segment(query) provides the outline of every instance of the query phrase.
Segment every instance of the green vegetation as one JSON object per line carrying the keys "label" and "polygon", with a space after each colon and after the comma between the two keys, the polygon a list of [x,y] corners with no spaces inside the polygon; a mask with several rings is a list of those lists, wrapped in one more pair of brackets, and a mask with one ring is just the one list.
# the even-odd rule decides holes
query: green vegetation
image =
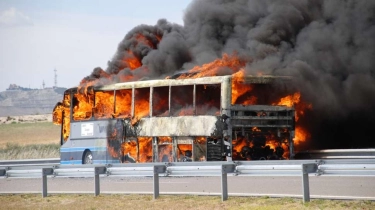
{"label": "green vegetation", "polygon": [[57,210],[62,209],[132,209],[195,209],[233,209],[237,210],[248,209],[263,209],[267,210],[282,209],[286,209],[290,210],[297,209],[359,209],[363,210],[375,208],[375,201],[358,201],[336,200],[328,200],[314,199],[309,203],[303,204],[301,199],[283,198],[234,197],[230,197],[228,201],[222,202],[220,196],[189,196],[185,195],[179,196],[167,195],[163,195],[154,201],[151,195],[101,195],[96,197],[92,195],[64,194],[57,194],[51,195],[45,198],[38,194],[23,194],[19,195],[0,195],[1,209],[53,209]]}
{"label": "green vegetation", "polygon": [[0,160],[4,160],[25,159],[29,159],[50,158],[56,158],[60,157],[59,152],[60,145],[58,144],[42,144],[26,145],[22,146],[18,144],[12,143],[7,143],[5,147],[4,148],[0,148]]}

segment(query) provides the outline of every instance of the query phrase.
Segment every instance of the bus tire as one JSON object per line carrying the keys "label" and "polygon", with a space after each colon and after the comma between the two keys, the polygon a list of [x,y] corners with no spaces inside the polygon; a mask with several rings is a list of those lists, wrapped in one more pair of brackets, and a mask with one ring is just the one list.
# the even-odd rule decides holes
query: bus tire
{"label": "bus tire", "polygon": [[93,157],[91,151],[87,150],[84,152],[83,159],[82,165],[83,164],[93,164]]}

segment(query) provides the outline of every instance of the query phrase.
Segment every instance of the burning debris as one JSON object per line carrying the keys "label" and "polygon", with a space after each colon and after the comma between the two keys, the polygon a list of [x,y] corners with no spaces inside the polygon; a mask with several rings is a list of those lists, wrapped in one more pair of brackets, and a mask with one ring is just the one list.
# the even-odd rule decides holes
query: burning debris
{"label": "burning debris", "polygon": [[[264,1],[208,0],[206,1],[193,1],[186,11],[184,18],[184,26],[170,23],[162,19],[154,26],[141,25],[130,31],[120,43],[117,51],[105,70],[98,67],[90,75],[83,79],[73,95],[66,94],[62,103],[55,108],[54,115],[55,123],[63,123],[63,137],[66,141],[69,136],[70,111],[74,114],[72,120],[105,119],[125,119],[122,124],[130,130],[135,130],[143,118],[154,117],[170,117],[207,115],[221,117],[223,108],[220,99],[222,93],[218,84],[204,84],[188,85],[184,83],[184,79],[191,79],[232,75],[230,105],[234,107],[257,105],[283,106],[295,109],[295,123],[294,144],[301,149],[374,147],[373,135],[368,125],[375,123],[375,62],[373,58],[375,54],[375,1],[326,1],[322,0],[290,1]],[[282,136],[291,136],[289,129],[279,129],[277,133],[266,133],[256,126],[245,129],[233,130],[233,157],[241,159],[259,159],[259,155],[273,151],[273,158],[287,157],[289,143],[281,140]],[[123,144],[115,148],[117,153],[128,154],[129,160],[145,162],[152,161],[152,145],[167,142],[162,135],[155,140],[137,135],[137,139],[125,139]],[[116,91],[97,90],[92,92],[92,87],[99,87],[121,82],[146,81],[152,79],[181,80],[181,86],[154,86],[151,92],[147,85],[142,88],[124,88],[116,87]],[[245,82],[249,75],[258,76],[271,75],[280,76],[287,75],[293,78],[287,86],[268,82],[262,84]],[[161,160],[165,156],[172,157],[171,152],[180,151],[174,157],[188,154],[195,146],[187,147],[180,145],[178,149],[166,143],[158,148]],[[277,113],[256,111],[249,114],[239,109],[237,118],[245,117],[271,117]],[[195,136],[195,140],[203,138],[206,145],[216,140]],[[208,157],[191,157],[198,159],[207,159]],[[72,100],[73,110],[68,109]],[[63,120],[55,116],[64,116]]]}

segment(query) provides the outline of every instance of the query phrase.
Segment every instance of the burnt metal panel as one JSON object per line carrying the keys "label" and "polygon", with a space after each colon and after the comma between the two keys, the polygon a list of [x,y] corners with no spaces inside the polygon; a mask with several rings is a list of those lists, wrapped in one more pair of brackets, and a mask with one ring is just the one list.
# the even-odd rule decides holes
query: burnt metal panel
{"label": "burnt metal panel", "polygon": [[292,107],[283,106],[269,105],[232,105],[230,108],[231,110],[236,111],[294,111],[294,108]]}

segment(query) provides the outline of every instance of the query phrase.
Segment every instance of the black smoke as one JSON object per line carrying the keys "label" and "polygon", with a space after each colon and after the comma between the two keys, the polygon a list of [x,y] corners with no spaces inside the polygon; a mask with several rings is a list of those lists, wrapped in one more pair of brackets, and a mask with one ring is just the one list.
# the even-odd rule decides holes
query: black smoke
{"label": "black smoke", "polygon": [[[194,0],[184,13],[184,25],[171,24],[165,20],[159,20],[155,26],[138,26],[128,33],[120,44],[114,58],[110,61],[106,72],[111,75],[124,74],[133,75],[135,79],[160,78],[209,62],[221,57],[223,53],[231,54],[235,51],[241,57],[253,59],[245,65],[247,74],[255,75],[260,72],[264,74],[293,76],[295,82],[294,86],[300,90],[304,101],[312,103],[314,109],[299,122],[311,131],[310,149],[337,148],[358,148],[375,147],[374,129],[375,125],[375,1],[341,0]],[[127,49],[132,49],[143,65],[140,69],[131,70],[121,61]],[[142,33],[155,44],[155,48],[135,43],[132,37],[137,33]],[[159,42],[155,35],[159,35],[163,38]]]}

